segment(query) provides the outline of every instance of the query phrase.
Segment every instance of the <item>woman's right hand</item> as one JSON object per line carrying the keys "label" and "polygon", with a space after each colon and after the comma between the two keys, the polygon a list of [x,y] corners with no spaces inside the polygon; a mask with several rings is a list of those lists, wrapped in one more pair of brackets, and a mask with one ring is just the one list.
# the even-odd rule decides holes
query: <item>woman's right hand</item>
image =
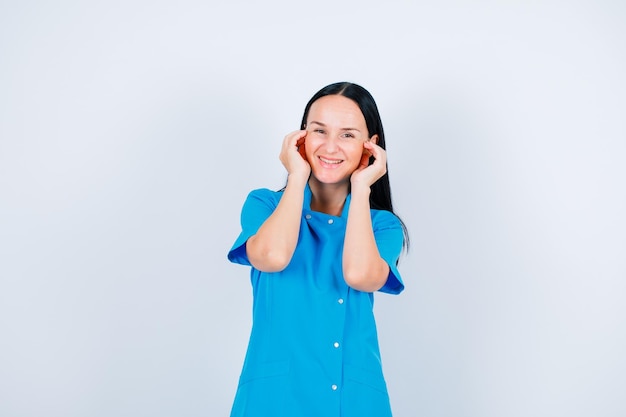
{"label": "woman's right hand", "polygon": [[297,130],[285,136],[279,158],[286,169],[289,176],[297,175],[308,181],[311,169],[305,155],[305,138],[308,132],[305,130]]}

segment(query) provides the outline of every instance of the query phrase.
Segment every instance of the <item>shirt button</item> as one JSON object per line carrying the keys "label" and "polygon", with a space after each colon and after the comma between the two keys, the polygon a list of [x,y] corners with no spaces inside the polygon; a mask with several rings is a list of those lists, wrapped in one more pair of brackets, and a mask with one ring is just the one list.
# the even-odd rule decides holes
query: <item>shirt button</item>
{"label": "shirt button", "polygon": [[337,342],[335,342],[334,345],[335,348],[338,348],[339,347],[339,343]]}
{"label": "shirt button", "polygon": [[333,219],[329,219],[328,222],[328,224],[333,224],[334,222],[334,220]]}
{"label": "shirt button", "polygon": [[308,220],[310,220],[312,216],[309,214],[308,214],[304,216],[306,217],[305,218]]}
{"label": "shirt button", "polygon": [[334,384],[331,386],[331,388],[334,392],[335,391],[337,390],[338,386]]}
{"label": "shirt button", "polygon": [[338,301],[339,304],[343,304],[344,302],[343,298],[339,298]]}

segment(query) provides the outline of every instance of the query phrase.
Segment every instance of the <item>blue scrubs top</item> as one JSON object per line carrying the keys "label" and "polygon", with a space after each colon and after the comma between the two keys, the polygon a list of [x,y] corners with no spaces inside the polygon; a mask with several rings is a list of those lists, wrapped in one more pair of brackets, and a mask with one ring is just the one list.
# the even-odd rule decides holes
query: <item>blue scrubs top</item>
{"label": "blue scrubs top", "polygon": [[[354,290],[345,283],[342,272],[342,254],[350,196],[346,200],[341,216],[334,216],[310,210],[311,192],[307,184],[305,189],[303,210],[298,243],[290,264],[281,272],[265,273],[251,267],[251,281],[253,292],[253,322],[248,349],[230,417],[368,417],[391,417],[390,404],[382,369],[373,310],[373,294]],[[402,249],[403,233],[399,219],[389,211],[371,210],[373,229],[380,255],[388,263],[390,272],[386,283],[380,291],[392,294],[399,294],[405,288],[395,265]],[[283,193],[264,189],[251,191],[244,204],[241,216],[242,231],[228,254],[229,261],[249,266],[245,245],[275,209]]]}

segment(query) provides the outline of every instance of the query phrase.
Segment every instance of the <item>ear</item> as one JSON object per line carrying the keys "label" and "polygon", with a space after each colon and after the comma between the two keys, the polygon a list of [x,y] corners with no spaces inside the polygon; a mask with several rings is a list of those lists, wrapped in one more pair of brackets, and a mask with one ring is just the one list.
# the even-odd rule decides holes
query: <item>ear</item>
{"label": "ear", "polygon": [[368,141],[370,141],[374,143],[375,144],[379,143],[378,142],[378,135],[376,134],[372,136]]}

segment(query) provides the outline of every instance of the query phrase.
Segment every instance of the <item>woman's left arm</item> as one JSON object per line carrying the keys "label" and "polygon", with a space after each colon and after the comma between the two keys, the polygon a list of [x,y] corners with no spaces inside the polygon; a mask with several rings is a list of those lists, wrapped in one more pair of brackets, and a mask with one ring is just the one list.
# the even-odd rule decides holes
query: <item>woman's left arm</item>
{"label": "woman's left arm", "polygon": [[364,153],[360,165],[351,176],[351,200],[348,215],[342,260],[342,264],[344,279],[349,286],[357,290],[365,292],[374,292],[383,287],[387,280],[389,273],[389,267],[385,260],[381,257],[375,240],[371,218],[369,198],[371,191],[371,185],[383,176],[386,172],[386,152],[380,147],[371,141],[364,143],[364,147],[376,159],[372,165],[368,165],[369,156],[368,152]]}

